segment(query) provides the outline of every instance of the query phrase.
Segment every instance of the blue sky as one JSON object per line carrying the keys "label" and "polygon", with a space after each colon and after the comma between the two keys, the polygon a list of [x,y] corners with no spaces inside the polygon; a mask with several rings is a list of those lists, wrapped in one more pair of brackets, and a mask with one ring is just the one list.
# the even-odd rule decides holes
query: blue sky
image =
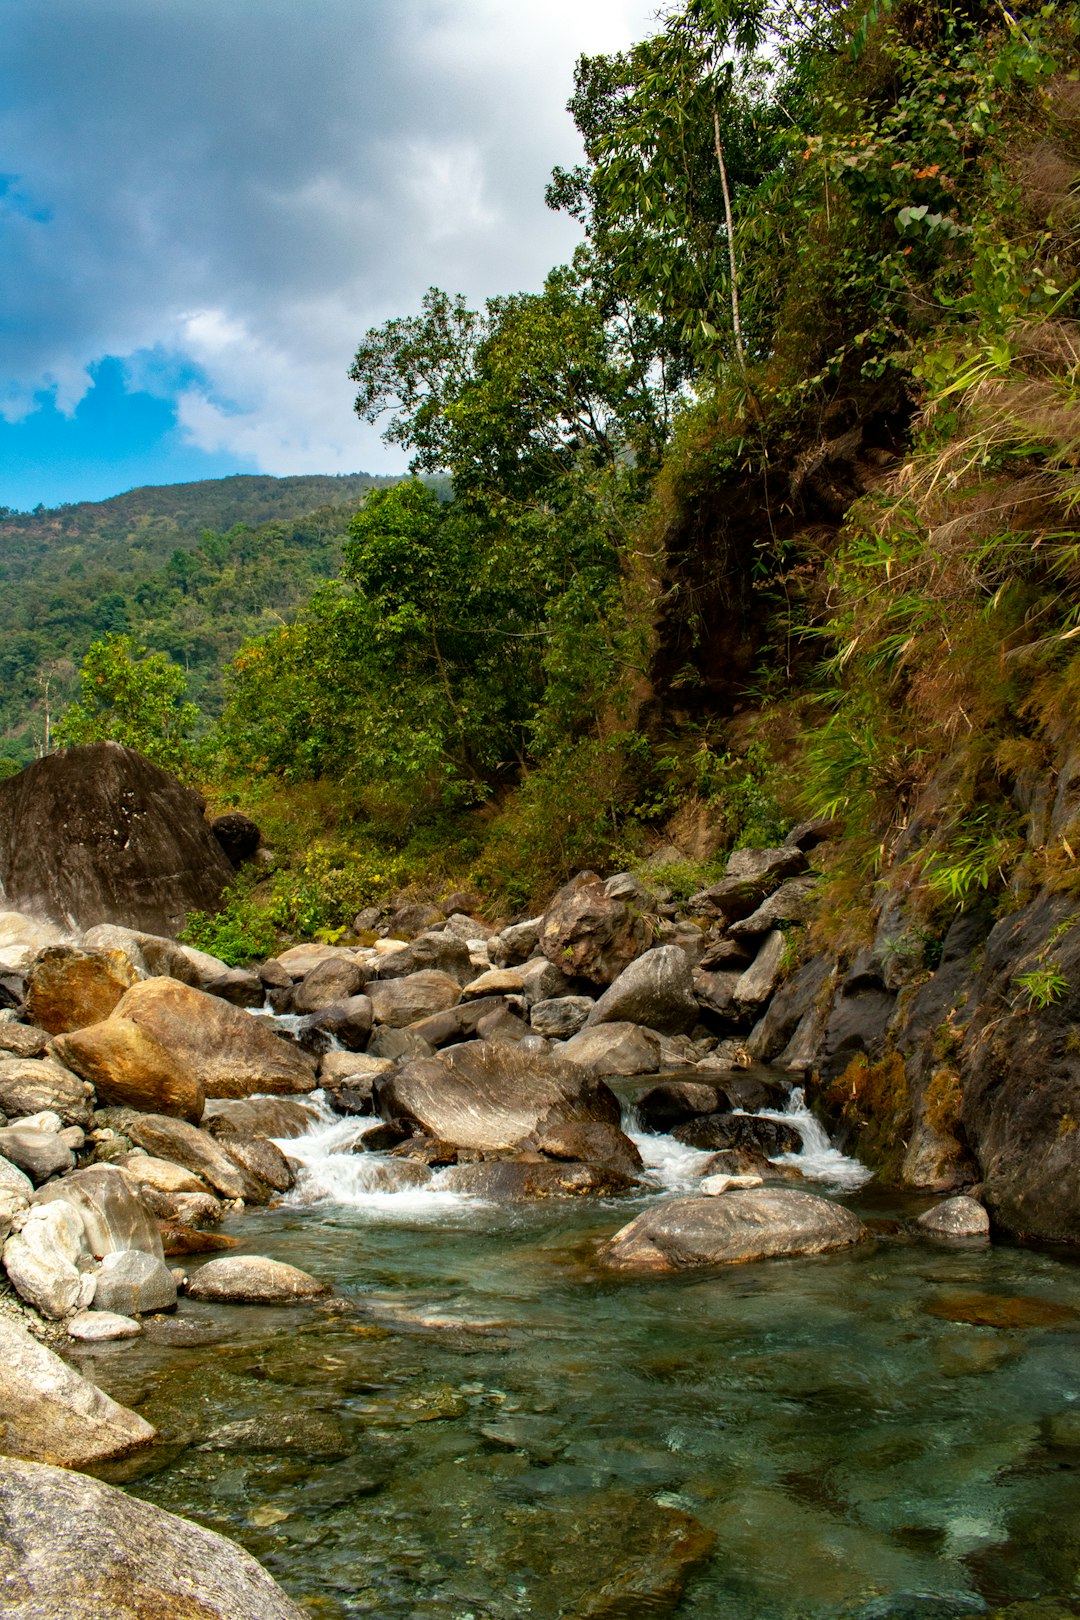
{"label": "blue sky", "polygon": [[552,166],[578,158],[576,134],[564,109],[579,52],[619,49],[650,30],[656,0],[52,0],[0,0],[0,505],[22,508],[102,497],[136,485],[253,472],[399,471],[402,461],[352,415],[347,365],[366,327],[416,307],[432,283],[472,297],[539,285],[547,269],[573,251],[574,228],[544,208],[543,185]]}

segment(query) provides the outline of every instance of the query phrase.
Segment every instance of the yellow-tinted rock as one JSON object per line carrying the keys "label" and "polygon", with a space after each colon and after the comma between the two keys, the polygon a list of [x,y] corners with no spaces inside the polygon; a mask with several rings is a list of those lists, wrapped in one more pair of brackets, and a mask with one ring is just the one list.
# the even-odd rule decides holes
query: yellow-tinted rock
{"label": "yellow-tinted rock", "polygon": [[122,951],[85,951],[69,946],[51,946],[41,951],[31,967],[26,996],[28,1013],[33,1023],[55,1035],[89,1026],[108,1018],[125,993],[137,980],[136,970]]}
{"label": "yellow-tinted rock", "polygon": [[203,1085],[198,1073],[181,1055],[166,1049],[154,1035],[127,1017],[114,1017],[58,1037],[54,1048],[65,1066],[93,1085],[100,1105],[120,1105],[197,1122],[201,1119],[205,1101]]}

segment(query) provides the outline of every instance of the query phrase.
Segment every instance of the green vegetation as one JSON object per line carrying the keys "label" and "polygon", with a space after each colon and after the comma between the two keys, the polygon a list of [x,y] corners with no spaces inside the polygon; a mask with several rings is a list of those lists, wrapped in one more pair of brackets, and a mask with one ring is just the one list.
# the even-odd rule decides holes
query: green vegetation
{"label": "green vegetation", "polygon": [[[977,898],[1011,905],[1037,882],[1080,891],[1080,826],[1047,844],[1038,830],[1035,786],[1064,760],[1080,700],[1079,343],[1080,104],[1074,7],[1022,5],[681,0],[646,41],[619,55],[581,59],[572,101],[586,162],[553,176],[547,199],[582,224],[583,245],[535,294],[506,294],[477,309],[443,290],[361,338],[353,366],[357,411],[412,455],[415,480],[372,495],[346,526],[342,511],[192,539],[130,590],[82,594],[95,631],[132,635],[191,670],[191,696],[213,717],[205,756],[215,798],[262,815],[281,858],[278,871],[234,896],[224,920],[197,925],[234,956],[265,922],[282,931],[345,928],[358,907],[394,891],[478,885],[496,910],[532,906],[575,866],[629,864],[674,841],[670,872],[680,893],[733,845],[775,842],[805,812],[842,815],[849,835],[834,878],[834,943],[866,928],[868,876],[911,895],[910,938],[929,962],[948,917]],[[47,667],[37,643],[16,678]],[[233,657],[224,695],[212,668]],[[437,500],[421,477],[447,480]]]}
{"label": "green vegetation", "polygon": [[79,699],[67,709],[52,738],[61,747],[112,739],[136,750],[182,778],[191,775],[195,762],[191,736],[199,711],[186,697],[187,684],[182,670],[160,653],[149,653],[129,636],[111,636],[91,646],[81,669]]}

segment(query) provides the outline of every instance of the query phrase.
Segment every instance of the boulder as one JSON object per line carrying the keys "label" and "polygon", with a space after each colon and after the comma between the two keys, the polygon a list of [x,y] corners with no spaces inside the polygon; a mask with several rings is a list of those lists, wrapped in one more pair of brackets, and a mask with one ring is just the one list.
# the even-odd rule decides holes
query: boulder
{"label": "boulder", "polygon": [[729,937],[737,941],[752,941],[781,924],[807,922],[812,914],[814,893],[818,880],[816,874],[808,874],[785,881],[747,917],[730,925]]}
{"label": "boulder", "polygon": [[833,818],[817,818],[802,822],[793,827],[783,840],[784,847],[793,847],[803,851],[807,851],[840,836],[843,830],[841,822]]}
{"label": "boulder", "polygon": [[0,1055],[8,1055],[23,1059],[30,1059],[39,1057],[44,1053],[49,1041],[48,1032],[35,1026],[11,1020],[12,1021],[0,1021]]}
{"label": "boulder", "polygon": [[704,972],[726,971],[740,974],[751,964],[758,944],[732,939],[726,932],[718,938],[709,937],[709,941],[695,965]]}
{"label": "boulder", "polygon": [[127,1017],[117,1016],[58,1037],[53,1048],[65,1066],[93,1086],[100,1105],[126,1106],[198,1122],[204,1110],[205,1096],[198,1068],[184,1061],[139,1024]]}
{"label": "boulder", "polygon": [[118,1005],[115,1016],[130,1019],[170,1051],[175,1060],[200,1074],[207,1097],[241,1097],[256,1093],[288,1094],[309,1092],[315,1087],[314,1060],[297,1047],[279,1038],[264,1020],[198,990],[168,978],[151,978],[131,988]]}
{"label": "boulder", "polygon": [[33,1182],[25,1173],[7,1159],[0,1157],[0,1194],[7,1195],[29,1202],[34,1190]]}
{"label": "boulder", "polygon": [[508,926],[491,940],[489,948],[492,963],[498,967],[512,967],[527,962],[538,949],[540,927],[543,919],[538,917]]}
{"label": "boulder", "polygon": [[610,984],[644,950],[651,939],[652,925],[637,907],[607,893],[604,884],[594,872],[580,872],[555,895],[543,917],[539,933],[539,945],[548,960],[570,977],[582,977],[598,984]]}
{"label": "boulder", "polygon": [[533,1003],[530,1010],[530,1025],[543,1038],[564,1039],[571,1037],[584,1027],[596,1003],[590,997],[566,995]]}
{"label": "boulder", "polygon": [[491,968],[465,984],[462,993],[464,1001],[483,997],[513,995],[520,994],[524,987],[524,973],[520,967],[500,969]]}
{"label": "boulder", "polygon": [[454,1165],[440,1172],[438,1184],[440,1189],[471,1195],[487,1201],[498,1203],[545,1197],[610,1196],[630,1190],[635,1184],[633,1176],[613,1168],[575,1162],[524,1162],[504,1160]]}
{"label": "boulder", "polygon": [[536,1149],[546,1157],[558,1160],[576,1161],[613,1170],[632,1177],[643,1169],[643,1162],[637,1147],[618,1125],[600,1121],[588,1122],[571,1121],[544,1124],[535,1135]]}
{"label": "boulder", "polygon": [[765,936],[753,963],[740,977],[734,988],[733,999],[734,1012],[740,1017],[754,1016],[759,1012],[774,993],[780,981],[786,938],[780,929],[774,929]]}
{"label": "boulder", "polygon": [[269,1202],[273,1192],[284,1193],[295,1185],[295,1177],[284,1154],[277,1145],[266,1137],[249,1137],[227,1134],[219,1139],[227,1154],[237,1165],[266,1188],[266,1195],[259,1202]]}
{"label": "boulder", "polygon": [[702,1116],[715,1114],[728,1105],[725,1093],[716,1085],[688,1080],[684,1081],[663,1081],[644,1092],[635,1100],[635,1108],[643,1129],[649,1132],[663,1134],[668,1133],[675,1127]]}
{"label": "boulder", "polygon": [[686,1033],[699,1021],[699,1007],[694,995],[691,963],[678,946],[664,945],[647,951],[631,962],[600,997],[588,1015],[587,1026],[629,1021],[666,1034]]}
{"label": "boulder", "polygon": [[289,948],[279,953],[276,960],[278,964],[289,976],[291,982],[300,981],[320,963],[331,959],[356,961],[356,951],[350,947],[328,945],[320,942],[306,942]]}
{"label": "boulder", "polygon": [[209,1133],[177,1119],[155,1114],[138,1114],[128,1110],[108,1111],[115,1124],[131,1141],[151,1155],[172,1161],[194,1173],[223,1197],[260,1203],[266,1200],[266,1189],[231,1159]]}
{"label": "boulder", "polygon": [[378,964],[377,975],[380,980],[398,979],[422,972],[436,972],[449,977],[460,987],[466,984],[476,976],[467,944],[453,934],[443,931],[436,933],[422,933],[404,948],[383,957]]}
{"label": "boulder", "polygon": [[36,1187],[53,1175],[63,1174],[74,1167],[76,1158],[55,1132],[19,1125],[15,1125],[0,1129],[0,1155],[30,1178]]}
{"label": "boulder", "polygon": [[[109,952],[121,951],[136,970],[149,976],[169,976],[198,987],[204,981],[195,961],[205,955],[179,944],[171,938],[113,924],[98,924],[82,933],[81,943],[84,949]],[[218,963],[218,971],[224,969],[224,963]],[[213,963],[217,959],[204,958]]]}
{"label": "boulder", "polygon": [[429,902],[411,902],[398,907],[389,918],[388,930],[391,935],[401,939],[410,939],[444,920],[442,908]]}
{"label": "boulder", "polygon": [[671,1133],[675,1139],[699,1150],[716,1152],[731,1149],[743,1149],[764,1154],[768,1157],[801,1151],[802,1139],[796,1128],[775,1120],[742,1113],[720,1112],[693,1119],[675,1127]]}
{"label": "boulder", "polygon": [[[217,1138],[228,1136],[252,1137],[257,1135],[275,1138],[292,1138],[305,1134],[320,1118],[319,1110],[312,1104],[289,1098],[255,1096],[241,1099],[213,1099],[207,1103],[203,1119],[204,1128]],[[368,1060],[355,1058],[352,1054],[327,1054],[323,1061],[332,1056],[347,1057],[351,1063],[363,1064]]]}
{"label": "boulder", "polygon": [[[10,902],[63,924],[88,928],[99,923],[115,923],[159,934],[177,935],[191,910],[216,911],[233,870],[205,821],[203,799],[139,753],[114,742],[101,742],[63,750],[36,761],[19,774],[0,783],[0,886]],[[51,830],[47,839],[39,836],[43,826]]]}
{"label": "boulder", "polygon": [[478,1021],[475,1027],[476,1037],[482,1041],[505,1044],[516,1044],[529,1035],[529,1028],[509,1005],[505,1004],[488,1013]]}
{"label": "boulder", "polygon": [[369,977],[369,972],[356,961],[345,957],[329,957],[316,964],[302,979],[294,991],[293,1006],[295,1011],[302,1014],[319,1012],[333,1004],[357,995],[362,991]]}
{"label": "boulder", "polygon": [[10,1118],[20,1118],[48,1108],[58,1114],[65,1124],[87,1126],[91,1120],[93,1109],[93,1088],[60,1064],[47,1058],[42,1060],[3,1058],[0,1062],[0,1109]]}
{"label": "boulder", "polygon": [[251,1556],[233,1542],[190,1521],[176,1517],[96,1479],[28,1462],[11,1462],[0,1475],[0,1561],[9,1591],[5,1610],[8,1620],[41,1620],[80,1616],[95,1620],[275,1620],[304,1620],[304,1614]]}
{"label": "boulder", "polygon": [[990,1235],[990,1221],[986,1210],[977,1200],[969,1196],[959,1195],[947,1199],[927,1211],[918,1218],[917,1224],[920,1229],[936,1237],[988,1240]]}
{"label": "boulder", "polygon": [[433,1049],[466,1040],[477,1036],[481,1022],[492,1014],[504,1010],[507,1005],[506,998],[498,996],[486,996],[470,1001],[463,1001],[443,1012],[433,1014],[410,1025],[410,1032],[422,1037]]}
{"label": "boulder", "polygon": [[734,970],[730,969],[708,970],[697,968],[693,974],[693,985],[696,998],[700,1006],[726,1019],[736,1018],[735,998],[736,990],[746,969]]}
{"label": "boulder", "polygon": [[367,1055],[373,1058],[387,1060],[394,1063],[408,1059],[434,1057],[434,1046],[413,1029],[383,1027],[375,1030],[369,1043]]}
{"label": "boulder", "polygon": [[259,847],[261,836],[259,827],[252,819],[240,812],[231,811],[214,818],[210,823],[210,829],[231,865],[236,868],[253,859]]}
{"label": "boulder", "polygon": [[69,1319],[66,1325],[68,1336],[78,1341],[91,1343],[106,1342],[140,1336],[143,1330],[141,1324],[129,1317],[105,1311],[81,1310]]}
{"label": "boulder", "polygon": [[698,1193],[702,1196],[720,1196],[734,1189],[760,1187],[763,1183],[762,1175],[753,1172],[740,1174],[718,1173],[703,1177],[698,1184]]}
{"label": "boulder", "polygon": [[78,1269],[77,1263],[83,1251],[83,1225],[78,1211],[66,1202],[55,1202],[29,1209],[21,1229],[7,1238],[3,1251],[3,1263],[9,1279],[20,1296],[48,1318],[61,1319],[88,1303],[93,1293],[93,1281]]}
{"label": "boulder", "polygon": [[158,1221],[166,1254],[172,1253],[165,1243],[165,1226],[180,1226],[202,1230],[219,1224],[224,1214],[223,1204],[210,1193],[160,1193],[145,1187],[141,1189],[145,1198],[153,1201],[154,1212]]}
{"label": "boulder", "polygon": [[730,857],[724,878],[718,883],[692,896],[687,904],[691,910],[721,917],[729,923],[748,917],[786,879],[798,876],[805,872],[808,864],[804,852],[794,847],[775,849],[746,849],[737,851]]}
{"label": "boulder", "polygon": [[36,1193],[33,1202],[36,1209],[58,1200],[76,1208],[83,1223],[84,1250],[98,1259],[116,1252],[138,1250],[160,1259],[162,1250],[155,1220],[139,1193],[123,1170],[113,1165],[97,1164],[75,1171]]}
{"label": "boulder", "polygon": [[95,1024],[108,1017],[124,994],[139,978],[125,953],[118,951],[90,951],[69,945],[53,945],[42,950],[31,964],[27,978],[26,1009],[32,1020],[53,1035]]}
{"label": "boulder", "polygon": [[455,1006],[461,998],[461,988],[458,980],[441,971],[418,971],[410,976],[369,983],[368,990],[376,1022],[398,1029]]}
{"label": "boulder", "polygon": [[266,990],[260,975],[252,970],[237,967],[209,980],[203,987],[207,993],[238,1007],[249,1009],[262,1009],[266,1000]]}
{"label": "boulder", "polygon": [[558,1053],[561,1058],[598,1075],[631,1075],[656,1072],[660,1065],[660,1040],[649,1031],[629,1022],[605,1024],[584,1029],[561,1046]]}
{"label": "boulder", "polygon": [[556,1059],[538,1058],[520,1053],[518,1047],[472,1041],[450,1049],[438,1058],[410,1063],[376,1082],[376,1097],[383,1119],[406,1119],[428,1136],[484,1151],[513,1148],[546,1123],[596,1120],[619,1124],[619,1104],[613,1093],[600,1081]]}
{"label": "boulder", "polygon": [[602,1247],[598,1257],[602,1266],[621,1271],[662,1272],[694,1267],[740,1263],[774,1257],[816,1254],[854,1245],[866,1236],[866,1228],[850,1211],[825,1198],[789,1189],[750,1188],[729,1191],[723,1197],[690,1197],[662,1200],[646,1210]]}
{"label": "boulder", "polygon": [[[362,1054],[347,1051],[330,1050],[321,1057],[319,1068],[319,1081],[321,1086],[335,1090],[347,1081],[370,1083],[376,1077],[389,1071],[394,1065],[389,1058],[373,1056],[370,1052]],[[263,1133],[278,1136],[286,1134],[301,1134],[297,1132],[284,1133],[278,1130]]]}
{"label": "boulder", "polygon": [[162,1259],[136,1249],[111,1253],[105,1256],[95,1276],[94,1308],[128,1317],[173,1309],[177,1299],[177,1282]]}
{"label": "boulder", "polygon": [[134,1150],[111,1162],[124,1174],[129,1182],[134,1182],[138,1187],[168,1194],[177,1193],[205,1193],[210,1190],[201,1178],[181,1166],[170,1161],[154,1157],[141,1150]]}
{"label": "boulder", "polygon": [[[62,1468],[80,1468],[128,1454],[155,1438],[155,1428],[96,1388],[20,1326],[0,1316],[0,1453],[6,1458],[20,1458],[57,1464]],[[0,1548],[10,1536],[20,1494],[10,1489],[18,1473],[9,1462],[0,1469]],[[76,1571],[59,1566],[54,1539],[42,1553],[42,1566],[56,1569],[58,1578],[70,1583]],[[38,1610],[37,1614],[71,1614],[69,1585],[66,1600],[57,1608]],[[37,1620],[33,1610],[26,1610],[27,1620]],[[18,1613],[5,1604],[4,1614]],[[10,1540],[4,1551],[11,1556]]]}
{"label": "boulder", "polygon": [[366,1047],[372,1027],[374,1015],[371,998],[364,994],[357,994],[331,1004],[315,1016],[313,1021],[316,1027],[329,1032],[348,1052],[362,1052]]}
{"label": "boulder", "polygon": [[541,1001],[568,997],[572,992],[571,982],[556,966],[541,956],[526,963],[521,967],[522,991],[527,1006],[531,1007]]}
{"label": "boulder", "polygon": [[301,1303],[321,1296],[329,1292],[328,1285],[292,1266],[257,1255],[223,1257],[210,1261],[191,1274],[187,1286],[187,1294],[194,1299],[230,1303],[285,1304]]}

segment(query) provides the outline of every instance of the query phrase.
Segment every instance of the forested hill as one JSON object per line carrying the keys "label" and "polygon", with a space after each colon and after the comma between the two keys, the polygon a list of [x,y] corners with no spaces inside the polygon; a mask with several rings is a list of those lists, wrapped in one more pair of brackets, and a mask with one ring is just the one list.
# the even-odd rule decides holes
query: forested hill
{"label": "forested hill", "polygon": [[169,655],[187,670],[191,695],[212,714],[219,705],[222,669],[245,638],[276,626],[338,568],[346,525],[372,488],[394,484],[394,478],[360,473],[340,476],[240,476],[179,485],[140,488],[107,500],[20,513],[0,510],[0,760],[27,763],[43,740],[46,706],[54,717],[73,696],[78,666],[92,641],[108,633],[127,633]]}

